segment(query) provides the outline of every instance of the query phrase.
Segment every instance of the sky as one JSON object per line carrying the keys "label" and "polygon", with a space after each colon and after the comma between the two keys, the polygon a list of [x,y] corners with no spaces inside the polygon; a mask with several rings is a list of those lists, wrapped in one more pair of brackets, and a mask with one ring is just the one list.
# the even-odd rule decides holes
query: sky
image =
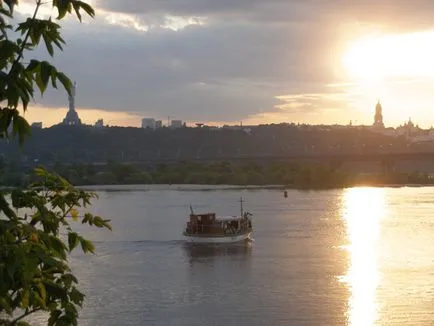
{"label": "sky", "polygon": [[[76,108],[83,121],[92,124],[101,117],[109,125],[140,126],[141,118],[180,119],[190,124],[198,122],[217,125],[230,124],[255,124],[288,122],[318,124],[372,124],[376,101],[381,100],[385,126],[398,126],[410,118],[424,128],[434,125],[434,19],[434,0],[363,0],[145,0],[94,0],[88,2],[97,10],[95,19],[85,18],[82,24],[72,17],[61,21],[66,47],[50,61],[77,83]],[[60,122],[66,113],[68,104],[65,90],[48,90],[42,97],[37,96],[25,116],[30,121],[42,121],[46,127]],[[17,19],[31,15],[34,0],[22,0],[17,9]],[[44,47],[27,57],[49,58]],[[47,17],[53,13],[48,5],[41,12],[41,17]]]}

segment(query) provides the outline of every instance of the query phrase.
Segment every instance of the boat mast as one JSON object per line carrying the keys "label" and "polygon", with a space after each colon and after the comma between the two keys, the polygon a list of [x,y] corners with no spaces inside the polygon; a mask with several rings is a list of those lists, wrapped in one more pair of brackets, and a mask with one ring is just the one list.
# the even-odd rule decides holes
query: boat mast
{"label": "boat mast", "polygon": [[243,200],[241,196],[240,201],[241,218],[242,216],[243,218],[243,212],[244,214],[243,209]]}

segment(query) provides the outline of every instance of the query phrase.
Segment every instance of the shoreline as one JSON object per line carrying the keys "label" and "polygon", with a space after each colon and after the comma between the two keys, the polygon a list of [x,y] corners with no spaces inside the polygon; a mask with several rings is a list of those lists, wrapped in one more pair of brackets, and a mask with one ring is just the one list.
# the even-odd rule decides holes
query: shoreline
{"label": "shoreline", "polygon": [[143,191],[152,190],[170,190],[193,191],[204,191],[227,190],[279,190],[318,191],[332,190],[354,188],[362,188],[366,187],[373,188],[407,188],[434,187],[434,184],[416,184],[412,183],[400,184],[357,184],[348,186],[322,187],[298,187],[291,185],[225,185],[203,184],[124,184],[102,185],[86,185],[76,186],[76,188],[88,191],[126,191],[145,190]]}
{"label": "shoreline", "polygon": [[[74,186],[78,189],[86,191],[143,191],[166,190],[189,191],[205,191],[228,190],[278,190],[283,191],[287,190],[310,191],[320,191],[367,187],[372,188],[411,188],[434,187],[434,184],[414,183],[405,183],[401,184],[397,183],[387,183],[367,184],[357,184],[345,186],[329,186],[323,187],[317,186],[303,187],[291,185],[231,185],[223,184],[219,185],[213,184],[106,184],[82,185]],[[11,191],[18,188],[11,186],[0,186],[0,191]]]}

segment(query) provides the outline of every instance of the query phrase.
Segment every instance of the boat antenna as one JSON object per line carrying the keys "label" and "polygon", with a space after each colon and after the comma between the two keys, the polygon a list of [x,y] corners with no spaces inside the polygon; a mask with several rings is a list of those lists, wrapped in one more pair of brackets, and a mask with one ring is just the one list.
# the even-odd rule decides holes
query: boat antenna
{"label": "boat antenna", "polygon": [[190,205],[190,210],[192,215],[194,215],[194,213],[191,203]]}
{"label": "boat antenna", "polygon": [[243,212],[244,214],[243,209],[243,199],[244,198],[240,197],[240,203],[241,217],[243,217]]}

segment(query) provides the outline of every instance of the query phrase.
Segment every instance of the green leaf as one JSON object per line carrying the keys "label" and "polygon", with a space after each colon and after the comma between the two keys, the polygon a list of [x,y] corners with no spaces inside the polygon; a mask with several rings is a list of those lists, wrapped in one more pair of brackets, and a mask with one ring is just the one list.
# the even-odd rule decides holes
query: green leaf
{"label": "green leaf", "polygon": [[[68,253],[80,244],[84,252],[95,253],[95,248],[91,241],[84,239],[77,233],[72,231],[66,216],[72,207],[80,209],[90,205],[93,194],[74,188],[65,178],[41,168],[35,170],[32,176],[34,182],[25,190],[14,190],[7,198],[5,192],[0,192],[0,322],[3,325],[3,319],[40,309],[47,311],[50,315],[48,325],[77,325],[78,307],[82,305],[85,296],[74,286],[78,281],[72,273],[68,260]],[[70,96],[72,87],[70,79],[48,62],[32,59],[31,53],[40,46],[45,46],[50,56],[54,55],[55,47],[61,48],[65,42],[61,36],[60,26],[49,19],[28,18],[19,23],[11,13],[18,0],[0,0],[0,104],[0,138],[8,137],[12,126],[13,135],[18,137],[21,146],[31,130],[29,122],[19,113],[26,110],[37,88],[43,95],[50,82],[55,89],[59,80]],[[72,0],[53,0],[52,5],[58,9],[60,19],[74,10],[80,21],[84,12],[94,18],[95,13],[92,7],[82,1]],[[107,220],[87,214],[89,223],[101,227],[110,227]],[[11,323],[19,325],[28,325],[23,321]],[[62,233],[66,229],[68,233],[67,241]],[[73,209],[71,215],[74,220],[77,216]],[[15,34],[8,39],[8,31]],[[8,25],[8,20],[14,25]]]}
{"label": "green leaf", "polygon": [[62,281],[63,281],[66,287],[72,287],[70,286],[74,283],[77,284],[78,282],[77,278],[74,275],[70,274],[64,274],[62,277]]}
{"label": "green leaf", "polygon": [[[0,6],[0,14],[3,15],[7,16],[7,17],[11,18],[13,17],[10,11],[7,10]],[[4,21],[2,17],[2,24],[6,25],[5,21]]]}
{"label": "green leaf", "polygon": [[41,92],[41,94],[44,93],[48,84],[50,76],[51,76],[51,71],[52,67],[48,62],[44,61],[40,63],[40,81],[38,84],[38,86]]}
{"label": "green leaf", "polygon": [[65,246],[63,242],[58,238],[54,236],[51,236],[50,239],[50,243],[51,247],[62,259],[66,259]]}
{"label": "green leaf", "polygon": [[40,296],[43,301],[46,301],[46,297],[47,295],[46,289],[43,283],[38,283],[37,286],[39,293]]}
{"label": "green leaf", "polygon": [[11,305],[9,301],[12,301],[10,300],[6,300],[6,298],[4,297],[0,297],[0,308],[6,312],[7,314],[11,314],[12,313],[12,309]]}
{"label": "green leaf", "polygon": [[53,281],[46,279],[45,281],[44,279],[44,284],[49,295],[49,296],[53,296],[64,300],[67,298],[67,289],[66,289],[60,284],[54,283]]}
{"label": "green leaf", "polygon": [[24,321],[20,321],[15,325],[20,326],[32,326],[30,324]]}
{"label": "green leaf", "polygon": [[49,51],[50,56],[52,56],[54,55],[54,51],[53,47],[51,43],[52,42],[49,38],[49,36],[45,33],[43,33],[42,36],[44,40],[48,53]]}
{"label": "green leaf", "polygon": [[61,82],[68,94],[69,95],[71,96],[72,95],[71,90],[72,92],[72,83],[70,79],[63,73],[62,72],[58,72],[57,75],[57,79]]}
{"label": "green leaf", "polygon": [[17,218],[17,217],[14,211],[10,208],[9,204],[6,200],[2,192],[0,192],[0,212],[3,212],[6,217],[10,219]]}
{"label": "green leaf", "polygon": [[81,5],[81,7],[90,17],[94,17],[95,16],[95,12],[93,8],[88,4],[84,2],[80,1],[79,1]]}
{"label": "green leaf", "polygon": [[63,311],[55,309],[57,310],[52,310],[50,314],[50,317],[48,321],[48,326],[52,326],[56,325],[56,323],[59,317],[62,313],[62,312]]}
{"label": "green leaf", "polygon": [[71,291],[69,295],[72,302],[73,302],[81,306],[85,296],[84,295],[84,294],[79,291],[74,287]]}
{"label": "green leaf", "polygon": [[14,262],[12,263],[7,264],[7,273],[10,279],[13,280],[15,279],[15,273],[17,272],[16,265]]}
{"label": "green leaf", "polygon": [[95,12],[93,8],[88,4],[84,2],[80,1],[75,1],[80,4],[80,6],[89,16],[93,18],[95,16]]}
{"label": "green leaf", "polygon": [[86,253],[90,252],[91,253],[95,253],[95,248],[92,242],[88,240],[81,238],[80,237],[80,242],[83,252]]}
{"label": "green leaf", "polygon": [[21,307],[24,309],[28,308],[29,304],[29,293],[28,289],[24,289],[21,296]]}
{"label": "green leaf", "polygon": [[57,19],[60,20],[65,17],[66,13],[71,11],[71,0],[53,0],[53,6],[56,6],[58,10],[58,15]]}
{"label": "green leaf", "polygon": [[100,228],[103,227],[103,221],[101,217],[97,216],[95,216],[93,220],[93,222],[95,226]]}
{"label": "green leaf", "polygon": [[42,177],[47,177],[48,175],[47,176],[47,171],[42,167],[38,167],[34,169],[34,172],[37,176]]}
{"label": "green leaf", "polygon": [[69,251],[71,252],[79,243],[79,238],[77,233],[73,232],[72,232],[68,234],[68,239]]}
{"label": "green leaf", "polygon": [[37,69],[40,69],[40,61],[38,60],[30,60],[30,63],[27,65],[26,70],[26,71],[34,73],[33,72],[37,71]]}
{"label": "green leaf", "polygon": [[82,19],[80,12],[80,5],[78,1],[74,1],[73,3],[73,7],[77,17],[78,17],[78,18],[81,23]]}
{"label": "green leaf", "polygon": [[2,0],[7,4],[5,5],[9,5],[8,6],[11,14],[12,12],[13,14],[14,6],[18,4],[18,0]]}
{"label": "green leaf", "polygon": [[51,77],[52,87],[57,89],[57,70],[56,68],[52,66],[51,73]]}
{"label": "green leaf", "polygon": [[24,144],[25,138],[31,134],[31,127],[28,123],[23,117],[19,116],[17,116],[13,121],[13,126],[14,134],[18,135],[20,147]]}

